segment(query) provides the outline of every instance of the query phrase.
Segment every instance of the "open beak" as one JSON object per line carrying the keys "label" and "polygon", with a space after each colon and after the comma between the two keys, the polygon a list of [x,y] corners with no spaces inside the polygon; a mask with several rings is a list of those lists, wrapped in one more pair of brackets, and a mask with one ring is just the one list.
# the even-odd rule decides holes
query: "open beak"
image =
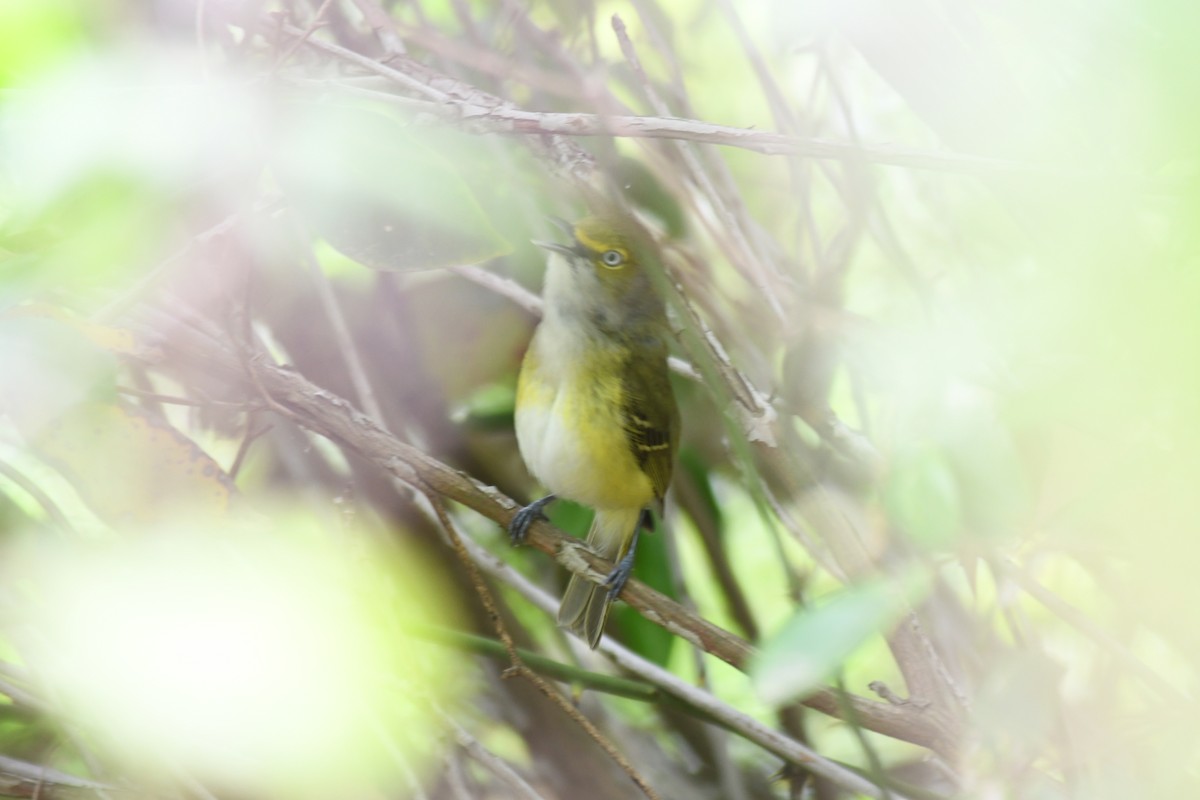
{"label": "open beak", "polygon": [[549,242],[540,240],[531,240],[533,244],[544,249],[560,253],[569,257],[576,255],[575,251],[569,246],[553,242]]}
{"label": "open beak", "polygon": [[[575,248],[570,245],[564,245],[552,242],[537,240],[532,240],[533,244],[544,249],[560,253],[568,257],[573,256],[578,254]],[[569,222],[557,216],[548,215],[547,219],[563,231],[572,242],[574,242],[574,226]]]}

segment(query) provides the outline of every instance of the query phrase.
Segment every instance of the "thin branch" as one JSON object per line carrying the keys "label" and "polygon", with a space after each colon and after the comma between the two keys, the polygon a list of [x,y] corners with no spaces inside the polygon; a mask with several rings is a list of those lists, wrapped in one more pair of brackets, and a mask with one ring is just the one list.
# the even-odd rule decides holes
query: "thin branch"
{"label": "thin branch", "polygon": [[[712,716],[723,726],[792,764],[801,765],[851,790],[872,797],[880,797],[880,790],[857,774],[821,756],[805,746],[725,703],[706,691],[683,681],[675,675],[616,642],[610,637],[603,637],[597,647],[619,667],[641,678],[691,707]],[[552,615],[557,613],[558,601],[470,539],[464,539],[464,544],[479,567],[495,578],[511,586],[537,607]],[[858,697],[845,696],[856,712],[863,710]],[[836,705],[837,694],[830,691]]]}
{"label": "thin branch", "polygon": [[149,793],[131,791],[78,777],[50,767],[35,764],[0,754],[0,796],[34,798],[45,800],[63,800],[67,798],[119,798],[125,800],[152,797]]}
{"label": "thin branch", "polygon": [[300,236],[301,257],[309,271],[319,302],[329,323],[329,329],[338,345],[337,350],[341,356],[359,402],[368,415],[380,424],[384,424],[384,417],[363,363],[358,346],[354,341],[348,324],[328,278],[318,261],[311,247],[311,237],[305,233]]}
{"label": "thin branch", "polygon": [[255,426],[255,415],[252,411],[247,414],[245,432],[241,440],[237,451],[229,467],[226,471],[231,481],[236,481],[241,468],[253,442],[273,428],[270,424],[259,427]]}
{"label": "thin branch", "polygon": [[291,43],[278,57],[275,62],[273,69],[278,69],[279,66],[287,61],[291,56],[312,34],[319,26],[323,24],[322,17],[332,3],[332,0],[324,0],[314,14],[311,21],[301,35],[299,39]]}
{"label": "thin branch", "polygon": [[[596,136],[682,140],[733,147],[768,155],[797,156],[900,167],[973,176],[1001,175],[1100,183],[1118,181],[1148,190],[1174,190],[1175,182],[1134,173],[1119,173],[1062,167],[1049,163],[1037,163],[949,152],[943,153],[873,144],[865,144],[783,134],[673,117],[525,111],[511,106],[456,101],[443,94],[439,104],[353,86],[341,80],[307,79],[294,81],[300,84],[349,92],[425,113],[475,134],[547,135],[581,137]],[[340,47],[335,54],[356,56],[352,62],[395,80],[409,89],[415,81],[406,74]],[[308,43],[334,52],[335,46],[313,40]]]}
{"label": "thin branch", "polygon": [[478,567],[467,551],[463,540],[446,510],[444,500],[431,486],[426,495],[435,512],[443,531],[449,539],[453,549],[467,571],[477,594],[505,648],[512,665],[511,670],[527,680],[582,728],[631,779],[650,800],[658,800],[658,795],[617,748],[574,706],[540,676],[525,664],[489,590],[483,580]]}
{"label": "thin branch", "polygon": [[[750,280],[758,290],[763,300],[771,309],[778,319],[783,320],[785,315],[776,290],[769,284],[768,279],[777,277],[768,275],[760,253],[753,247],[742,229],[743,220],[729,207],[702,165],[694,149],[682,140],[672,137],[693,179],[705,194],[720,218],[719,223],[731,238],[733,247],[743,257],[737,262],[745,262],[750,274]],[[625,58],[633,71],[653,109],[661,116],[669,117],[669,110],[647,77],[624,24],[619,15],[613,14],[611,22],[612,28]]]}
{"label": "thin branch", "polygon": [[379,3],[372,0],[353,0],[354,4],[363,15],[365,20],[374,32],[386,52],[390,55],[403,55],[407,52],[397,24],[393,17],[385,11]]}
{"label": "thin branch", "polygon": [[1134,654],[1122,643],[1084,614],[1027,574],[1023,568],[1010,560],[994,559],[989,563],[994,564],[1004,576],[1011,580],[1024,591],[1056,615],[1117,657],[1125,666],[1165,700],[1173,702],[1188,703],[1193,702],[1185,693],[1169,683]]}
{"label": "thin branch", "polygon": [[457,742],[469,756],[494,775],[513,792],[511,796],[525,800],[544,800],[543,796],[536,791],[509,763],[484,746],[450,715],[438,710],[443,720],[450,727]]}
{"label": "thin branch", "polygon": [[540,318],[543,312],[541,298],[517,282],[486,269],[471,265],[449,267],[449,271],[510,300],[535,317]]}
{"label": "thin branch", "polygon": [[[252,384],[263,392],[271,406],[304,427],[346,445],[397,479],[460,503],[506,527],[520,506],[495,488],[480,483],[392,436],[340,397],[307,381],[302,375],[260,359],[243,360],[226,347],[192,329],[176,330],[175,345],[187,348],[180,356],[183,360],[198,359],[211,375],[237,381],[248,374]],[[696,615],[637,580],[630,580],[620,596],[649,620],[739,669],[743,669],[754,649],[742,639]],[[923,714],[920,709],[897,708],[856,696],[855,709],[865,728],[934,749],[944,747],[954,734],[940,720]],[[530,527],[527,544],[554,557],[561,566],[598,584],[605,579],[612,566],[575,538],[562,533],[548,523],[539,521]],[[835,717],[840,714],[838,695],[824,686],[803,701],[805,705]]]}
{"label": "thin branch", "polygon": [[[662,697],[661,693],[647,684],[612,675],[592,671],[544,656],[532,651],[518,647],[517,651],[525,664],[538,673],[551,679],[611,695],[647,702],[654,702]],[[425,625],[411,625],[405,628],[405,632],[417,637],[461,650],[491,657],[507,659],[508,653],[502,642],[463,631]]]}
{"label": "thin branch", "polygon": [[[393,81],[408,90],[424,95],[434,101],[422,108],[439,116],[446,110],[452,118],[460,115],[454,109],[475,109],[481,111],[511,109],[511,104],[479,89],[438,72],[407,57],[393,57],[391,65],[385,65],[341,46],[316,39],[305,39],[304,44]],[[550,133],[548,142],[536,142],[536,146],[549,154],[550,161],[566,175],[585,183],[593,172],[594,159],[579,147]],[[298,36],[303,34],[302,30],[285,23],[281,28],[288,34]],[[420,102],[384,93],[373,93],[381,99],[391,97],[400,102]],[[367,91],[349,87],[352,92]]]}
{"label": "thin branch", "polygon": [[33,481],[5,461],[0,460],[0,474],[24,491],[44,509],[50,519],[64,532],[74,532],[74,527],[52,498]]}
{"label": "thin branch", "polygon": [[134,284],[90,317],[92,322],[102,323],[114,321],[144,299],[156,285],[167,275],[170,268],[194,251],[230,233],[239,225],[259,213],[274,209],[276,200],[268,200],[257,204],[252,208],[238,210],[211,227],[194,235],[177,251],[140,276]]}
{"label": "thin branch", "polygon": [[418,28],[402,27],[415,44],[441,57],[466,66],[473,70],[506,80],[516,81],[539,90],[566,97],[577,97],[580,83],[571,76],[556,72],[551,72],[522,63],[470,44],[464,44],[427,27]]}

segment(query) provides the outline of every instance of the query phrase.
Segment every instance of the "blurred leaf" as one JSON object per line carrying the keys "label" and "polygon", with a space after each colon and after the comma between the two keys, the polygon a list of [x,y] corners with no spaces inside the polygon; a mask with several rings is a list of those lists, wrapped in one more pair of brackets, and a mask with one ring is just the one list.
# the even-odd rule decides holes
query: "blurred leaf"
{"label": "blurred leaf", "polygon": [[[54,539],[5,548],[0,559],[0,602],[21,609],[4,631],[37,630],[37,637],[23,637],[22,655],[46,689],[130,775],[151,780],[180,767],[229,796],[311,798],[335,796],[348,785],[370,785],[392,795],[387,767],[398,754],[414,765],[422,755],[420,736],[438,735],[438,724],[429,708],[468,689],[451,659],[403,634],[405,618],[450,625],[454,604],[441,583],[439,571],[413,551],[369,542],[359,530],[342,530],[334,537],[310,514],[275,511],[270,515],[235,515],[218,527],[180,515],[155,531],[156,536],[100,541]],[[418,702],[401,678],[423,688]]]}
{"label": "blurred leaf", "polygon": [[511,431],[513,426],[515,398],[515,389],[511,383],[494,382],[483,386],[467,397],[462,414],[463,424],[472,429],[481,430],[496,430]]}
{"label": "blurred leaf", "polygon": [[0,383],[0,406],[27,440],[34,438],[41,427],[81,403],[96,401],[107,402],[115,398],[117,361],[112,354],[99,348],[76,328],[55,318],[28,312],[31,306],[20,306],[0,314],[0,361],[5,367],[3,379]]}
{"label": "blurred leaf", "polygon": [[979,689],[972,719],[985,740],[996,742],[1005,739],[1015,742],[1038,742],[1052,731],[1055,721],[1054,713],[1058,682],[1062,680],[1062,669],[1044,654],[1035,652],[1014,652],[1004,654],[998,669],[993,670]]}
{"label": "blurred leaf", "polygon": [[800,610],[774,635],[768,640],[750,666],[749,673],[761,698],[775,705],[781,705],[802,697],[833,674],[844,661],[871,636],[887,632],[928,589],[930,580],[925,571],[913,570],[905,574],[868,580],[842,590],[818,605]]}
{"label": "blurred leaf", "polygon": [[962,521],[961,504],[957,482],[954,472],[944,455],[932,446],[925,446],[901,454],[896,458],[884,490],[884,498],[890,517],[909,538],[928,549],[944,549],[952,547],[957,538]]}
{"label": "blurred leaf", "polygon": [[98,324],[77,316],[63,308],[44,303],[29,303],[7,310],[6,315],[13,317],[37,317],[55,320],[72,328],[90,343],[112,354],[133,356],[139,358],[161,358],[161,352],[156,348],[141,341],[131,329]]}
{"label": "blurred leaf", "polygon": [[198,80],[194,63],[180,54],[157,50],[109,53],[76,64],[6,99],[0,119],[0,215],[0,241],[6,249],[35,256],[31,269],[21,277],[30,290],[83,293],[99,287],[108,292],[179,249],[190,234],[215,222],[213,212],[229,198],[241,198],[261,170],[262,99],[246,81]]}
{"label": "blurred leaf", "polygon": [[61,192],[49,200],[28,227],[11,231],[14,245],[38,248],[14,259],[18,263],[1,267],[4,273],[25,266],[26,273],[22,278],[32,283],[25,296],[48,290],[83,293],[97,289],[111,291],[166,256],[175,245],[180,209],[173,198],[135,176],[98,171],[77,176],[77,181],[61,188]]}
{"label": "blurred leaf", "polygon": [[83,40],[83,21],[67,1],[61,0],[41,0],[35,1],[7,0],[0,4],[0,86],[9,86],[27,79],[41,69],[48,67],[67,54]]}
{"label": "blurred leaf", "polygon": [[138,352],[143,350],[128,330],[91,323],[52,306],[34,304],[13,309],[0,317],[0,361],[6,364],[6,382],[0,385],[0,406],[35,452],[59,471],[98,515],[113,523],[155,520],[184,509],[209,516],[223,516],[236,489],[224,470],[194,442],[159,416],[115,398],[116,361],[111,354]]}
{"label": "blurred leaf", "polygon": [[678,202],[642,162],[626,156],[618,158],[616,166],[616,179],[622,187],[627,198],[635,205],[655,214],[662,223],[670,237],[674,239],[685,237],[687,230],[686,218]]}
{"label": "blurred leaf", "polygon": [[691,481],[703,511],[711,518],[718,533],[724,532],[723,513],[720,505],[713,490],[709,467],[702,454],[692,447],[685,446],[680,448],[678,459],[678,465]]}
{"label": "blurred leaf", "polygon": [[391,271],[428,269],[481,262],[509,252],[510,246],[494,229],[453,162],[449,161],[431,136],[423,136],[372,110],[342,107],[305,108],[294,117],[275,164],[280,183],[308,225],[341,253],[373,269]]}
{"label": "blurred leaf", "polygon": [[10,99],[2,118],[5,149],[0,154],[22,196],[21,211],[38,211],[89,179],[104,179],[144,187],[168,196],[229,177],[235,180],[229,191],[245,190],[244,177],[258,175],[263,155],[264,98],[250,82],[221,79],[214,75],[201,82],[199,64],[181,52],[157,50],[107,52],[103,58],[88,60]]}
{"label": "blurred leaf", "polygon": [[981,398],[964,400],[949,408],[943,420],[942,439],[955,476],[965,522],[983,536],[1008,536],[1019,530],[1021,519],[1030,511],[1031,497],[1025,466],[1016,447],[1011,430],[999,416],[991,403]]}
{"label": "blurred leaf", "polygon": [[112,523],[150,522],[181,513],[185,509],[191,514],[207,518],[224,515],[237,489],[221,466],[188,437],[159,416],[126,403],[83,403],[43,426],[32,440],[36,452],[66,476],[96,513]]}
{"label": "blurred leaf", "polygon": [[550,523],[564,531],[581,538],[585,537],[590,525],[593,514],[591,509],[566,499],[558,499],[546,508],[545,512]]}

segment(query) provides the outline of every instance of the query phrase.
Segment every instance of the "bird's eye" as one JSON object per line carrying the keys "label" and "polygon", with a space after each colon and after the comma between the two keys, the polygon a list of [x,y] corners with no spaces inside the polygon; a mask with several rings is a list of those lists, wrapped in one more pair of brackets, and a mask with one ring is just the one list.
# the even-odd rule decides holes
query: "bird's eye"
{"label": "bird's eye", "polygon": [[604,264],[609,267],[617,267],[624,261],[624,257],[618,250],[608,250],[602,254],[601,259]]}

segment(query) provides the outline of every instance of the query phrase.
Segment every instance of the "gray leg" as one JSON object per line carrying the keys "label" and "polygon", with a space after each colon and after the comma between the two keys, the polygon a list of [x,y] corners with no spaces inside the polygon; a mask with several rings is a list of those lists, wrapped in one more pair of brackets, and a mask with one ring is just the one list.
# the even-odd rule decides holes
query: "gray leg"
{"label": "gray leg", "polygon": [[640,531],[640,524],[635,530],[628,550],[618,563],[613,571],[607,576],[604,585],[608,587],[607,602],[611,603],[617,598],[627,582],[631,574],[634,562],[636,548]]}
{"label": "gray leg", "polygon": [[527,535],[529,526],[536,520],[543,520],[547,519],[542,509],[557,498],[554,494],[550,494],[525,506],[516,513],[509,525],[508,530],[511,543],[516,546],[524,543]]}

